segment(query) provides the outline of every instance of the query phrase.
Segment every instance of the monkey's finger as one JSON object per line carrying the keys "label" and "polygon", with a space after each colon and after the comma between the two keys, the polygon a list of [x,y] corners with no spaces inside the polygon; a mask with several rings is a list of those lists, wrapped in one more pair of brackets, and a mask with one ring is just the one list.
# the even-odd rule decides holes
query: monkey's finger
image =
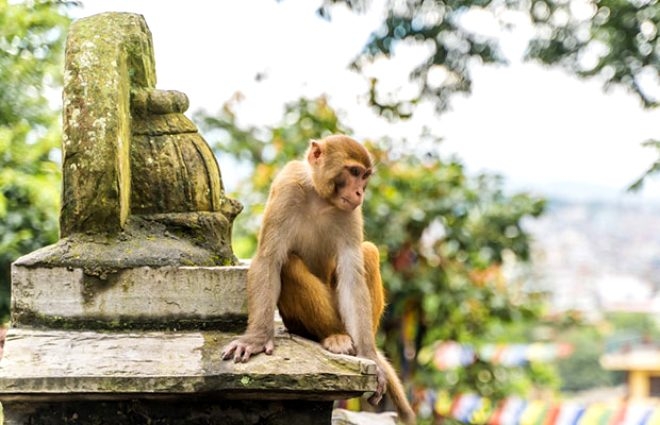
{"label": "monkey's finger", "polygon": [[265,354],[270,355],[273,353],[274,349],[274,342],[271,340],[269,340],[266,344],[264,350]]}
{"label": "monkey's finger", "polygon": [[368,398],[368,401],[371,405],[376,406],[379,404],[382,399],[382,393],[378,392],[375,392],[372,396]]}
{"label": "monkey's finger", "polygon": [[381,400],[386,391],[387,385],[385,377],[383,373],[382,369],[379,369],[377,373],[377,387],[375,393],[369,398],[369,402],[373,405],[377,405]]}
{"label": "monkey's finger", "polygon": [[250,358],[253,353],[253,352],[249,346],[245,347],[244,346],[244,351],[241,360],[241,362],[246,363]]}
{"label": "monkey's finger", "polygon": [[242,345],[238,345],[235,350],[234,353],[233,359],[235,363],[245,362],[243,360],[243,359],[246,348]]}
{"label": "monkey's finger", "polygon": [[233,357],[232,356],[236,348],[235,344],[236,343],[232,342],[224,349],[221,356],[223,360],[228,360]]}

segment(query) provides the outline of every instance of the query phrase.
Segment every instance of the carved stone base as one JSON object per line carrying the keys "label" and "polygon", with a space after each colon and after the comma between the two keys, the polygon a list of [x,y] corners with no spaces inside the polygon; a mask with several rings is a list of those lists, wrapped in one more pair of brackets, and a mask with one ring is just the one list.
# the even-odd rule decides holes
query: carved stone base
{"label": "carved stone base", "polygon": [[236,335],[215,331],[169,332],[165,331],[115,332],[11,329],[8,334],[3,358],[0,362],[0,398],[4,409],[5,425],[52,424],[74,423],[82,425],[147,424],[330,424],[333,400],[355,397],[374,390],[376,385],[375,363],[356,357],[333,355],[314,343],[279,330],[274,355],[257,355],[246,364],[220,360],[221,348]]}
{"label": "carved stone base", "polygon": [[3,403],[6,411],[12,414],[6,417],[4,425],[26,425],[30,424],[49,425],[76,424],[85,425],[175,425],[190,424],[201,425],[205,424],[242,425],[307,425],[330,424],[333,403],[329,401],[254,401],[217,399],[212,397],[191,398],[171,398],[136,399],[121,401],[80,401]]}
{"label": "carved stone base", "polygon": [[52,246],[23,257],[12,265],[12,322],[14,327],[42,327],[66,329],[107,329],[111,330],[136,329],[219,329],[227,331],[239,331],[245,327],[247,315],[246,286],[247,264],[224,267],[144,266],[118,268],[98,276],[81,265],[52,264],[47,267],[42,265],[44,256],[52,256],[56,248]]}

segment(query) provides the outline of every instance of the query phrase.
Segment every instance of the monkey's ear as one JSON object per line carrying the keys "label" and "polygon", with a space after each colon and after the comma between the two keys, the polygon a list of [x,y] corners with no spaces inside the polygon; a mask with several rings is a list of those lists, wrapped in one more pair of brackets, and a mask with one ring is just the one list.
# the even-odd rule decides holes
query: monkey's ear
{"label": "monkey's ear", "polygon": [[308,151],[308,154],[307,158],[309,163],[314,165],[318,163],[322,155],[322,148],[320,144],[315,140],[312,140],[311,143],[310,147]]}

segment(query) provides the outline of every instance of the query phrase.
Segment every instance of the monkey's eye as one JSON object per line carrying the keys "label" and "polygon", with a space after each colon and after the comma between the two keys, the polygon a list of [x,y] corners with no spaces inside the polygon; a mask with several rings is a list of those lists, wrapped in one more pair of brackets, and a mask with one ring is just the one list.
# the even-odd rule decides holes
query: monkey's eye
{"label": "monkey's eye", "polygon": [[359,167],[349,167],[349,172],[353,177],[357,177],[361,176],[362,172],[362,169]]}

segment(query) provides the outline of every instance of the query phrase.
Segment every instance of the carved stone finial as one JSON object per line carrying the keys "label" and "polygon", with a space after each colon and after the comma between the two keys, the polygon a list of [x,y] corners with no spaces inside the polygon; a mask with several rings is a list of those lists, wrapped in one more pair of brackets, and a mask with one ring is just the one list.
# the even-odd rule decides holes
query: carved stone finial
{"label": "carved stone finial", "polygon": [[194,123],[184,116],[190,102],[182,92],[157,90],[151,35],[142,16],[128,13],[103,13],[78,20],[70,27],[65,58],[63,162],[63,199],[60,219],[61,233],[59,242],[19,258],[12,266],[12,320],[15,326],[37,325],[41,326],[93,328],[120,328],[207,327],[231,329],[244,323],[244,283],[245,267],[238,262],[231,248],[232,223],[243,206],[225,195],[219,166],[211,149],[199,133]]}
{"label": "carved stone finial", "polygon": [[[98,268],[122,268],[120,259],[126,257],[129,265],[222,265],[236,263],[231,247],[231,229],[233,220],[243,207],[238,202],[225,196],[219,166],[212,151],[191,120],[183,115],[189,106],[188,98],[182,92],[157,90],[151,34],[142,16],[128,13],[104,13],[79,20],[72,24],[67,41],[64,90],[63,195],[60,221],[61,237],[73,240],[83,248],[69,245],[60,258],[84,266],[87,258]],[[130,250],[130,255],[122,255],[123,250]]]}
{"label": "carved stone finial", "polygon": [[138,15],[122,13],[104,13],[75,21],[71,26],[66,43],[63,104],[63,197],[60,225],[62,237],[78,232],[119,232],[125,225],[130,212],[130,172],[131,118],[130,107],[131,89],[154,89],[156,82],[153,48],[151,34],[144,19]]}

